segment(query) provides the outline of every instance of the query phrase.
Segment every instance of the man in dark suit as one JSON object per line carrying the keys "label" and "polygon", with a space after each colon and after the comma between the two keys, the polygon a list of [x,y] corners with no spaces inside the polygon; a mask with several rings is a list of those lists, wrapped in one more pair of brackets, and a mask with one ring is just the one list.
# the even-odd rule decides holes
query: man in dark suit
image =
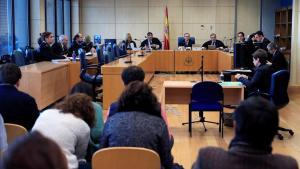
{"label": "man in dark suit", "polygon": [[262,49],[258,49],[252,54],[253,56],[253,63],[255,67],[254,73],[252,77],[249,77],[245,75],[239,74],[235,75],[235,78],[246,86],[246,91],[247,91],[249,95],[250,93],[258,91],[268,93],[270,88],[270,82],[272,71],[270,65],[266,64],[267,62],[267,52],[266,52]]}
{"label": "man in dark suit", "polygon": [[256,42],[258,42],[262,43],[262,49],[266,50],[267,52],[267,46],[270,42],[270,40],[269,40],[265,37],[264,36],[263,32],[261,31],[257,31],[255,34],[255,38]]}
{"label": "man in dark suit", "polygon": [[269,52],[272,56],[271,66],[274,72],[281,70],[287,70],[288,68],[288,64],[284,56],[279,50],[276,44],[272,42],[267,45],[267,48]]}
{"label": "man in dark suit", "polygon": [[226,48],[225,47],[225,46],[223,42],[219,40],[217,40],[217,37],[215,33],[213,33],[210,35],[210,39],[212,39],[206,42],[202,45],[203,48],[208,49],[209,44],[210,45],[214,46],[218,49]]}
{"label": "man in dark suit", "polygon": [[272,154],[272,142],[276,134],[279,123],[279,116],[276,107],[267,100],[259,96],[253,96],[241,103],[234,113],[235,125],[235,135],[230,144],[228,152],[221,148],[211,147],[204,148],[200,150],[197,160],[193,165],[193,169],[266,169],[298,169],[297,161],[293,157],[277,154]]}
{"label": "man in dark suit", "polygon": [[185,33],[184,36],[184,41],[179,42],[178,46],[184,46],[185,48],[189,47],[192,48],[192,44],[194,43],[190,40],[190,34],[189,33]]}
{"label": "man in dark suit", "polygon": [[75,54],[78,55],[78,49],[82,48],[83,50],[84,48],[84,39],[82,34],[81,33],[77,33],[73,38],[73,40],[71,46],[68,50],[68,57],[72,57],[73,52],[75,51]]}
{"label": "man in dark suit", "polygon": [[5,123],[11,123],[18,124],[24,127],[29,131],[33,126],[35,122],[39,115],[39,111],[36,103],[34,99],[29,95],[25,93],[18,90],[17,88],[19,85],[21,77],[21,73],[20,69],[16,65],[11,63],[7,63],[0,67],[0,112],[3,118]]}
{"label": "man in dark suit", "polygon": [[64,35],[60,35],[59,37],[59,41],[53,44],[52,46],[52,50],[55,54],[60,55],[66,55],[68,52],[68,37]]}
{"label": "man in dark suit", "polygon": [[158,50],[162,49],[162,44],[158,38],[153,37],[153,36],[152,32],[148,32],[147,35],[147,39],[146,39],[142,42],[140,47],[143,49],[156,50]]}

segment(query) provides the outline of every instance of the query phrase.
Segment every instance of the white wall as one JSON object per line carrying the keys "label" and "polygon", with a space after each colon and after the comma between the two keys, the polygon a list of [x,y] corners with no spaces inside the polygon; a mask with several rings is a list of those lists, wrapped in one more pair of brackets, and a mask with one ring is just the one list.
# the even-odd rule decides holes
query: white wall
{"label": "white wall", "polygon": [[164,9],[167,4],[169,13],[171,48],[175,48],[177,45],[177,37],[183,35],[183,33],[187,32],[196,37],[196,43],[202,43],[208,39],[211,32],[217,32],[217,37],[222,40],[226,37],[228,39],[234,36],[235,3],[235,0],[80,0],[80,32],[90,35],[100,34],[102,39],[109,38],[115,38],[119,40],[123,39],[126,33],[130,32],[134,38],[143,39],[147,32],[150,31],[157,37],[161,39],[163,38],[163,33]]}
{"label": "white wall", "polygon": [[30,5],[30,9],[31,15],[30,13],[31,19],[31,43],[32,47],[38,47],[37,39],[40,37],[40,33],[45,31],[45,7],[44,0],[31,0]]}
{"label": "white wall", "polygon": [[248,35],[255,32],[260,29],[260,0],[237,0],[237,32],[239,32],[241,31],[245,33],[245,35]]}
{"label": "white wall", "polygon": [[291,52],[291,76],[290,85],[295,86],[300,86],[300,29],[300,5],[299,0],[294,0],[293,4],[293,8],[292,33],[292,40],[291,45],[292,43]]}

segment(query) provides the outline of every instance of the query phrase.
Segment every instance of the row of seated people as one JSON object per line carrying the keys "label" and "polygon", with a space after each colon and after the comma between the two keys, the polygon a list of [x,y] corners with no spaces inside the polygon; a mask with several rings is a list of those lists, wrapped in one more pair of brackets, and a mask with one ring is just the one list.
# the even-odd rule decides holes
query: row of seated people
{"label": "row of seated people", "polygon": [[[111,105],[109,116],[103,126],[102,111],[101,106],[92,102],[90,97],[91,89],[89,85],[82,83],[77,84],[71,91],[70,95],[51,109],[46,110],[40,115],[35,115],[28,128],[29,131],[37,131],[48,138],[52,139],[63,151],[69,168],[80,168],[89,167],[88,163],[82,162],[88,153],[89,155],[88,159],[98,149],[109,147],[122,146],[129,146],[144,147],[153,150],[158,153],[161,159],[161,165],[165,168],[180,168],[180,165],[174,163],[171,150],[174,143],[172,135],[168,129],[166,116],[150,87],[143,82],[145,75],[142,69],[135,66],[126,68],[122,74],[122,78],[126,87],[117,101]],[[256,168],[261,165],[267,168],[293,168],[297,167],[297,162],[290,157],[278,155],[271,155],[271,144],[278,127],[278,113],[275,107],[265,100],[261,98],[250,98],[240,105],[235,113],[236,127],[236,136],[232,141],[228,152],[217,148],[206,148],[200,151],[199,157],[194,167],[197,168],[229,168],[236,165],[248,168]],[[19,68],[12,64],[5,64],[0,68],[1,78],[1,85],[15,87],[8,81],[13,77],[14,72],[18,72]],[[7,117],[18,119],[28,122],[24,111],[22,116],[8,112],[4,113],[0,110],[5,122],[15,123],[15,121],[9,121]],[[10,160],[15,159],[12,152],[20,149],[9,148],[7,155],[4,152],[6,168],[9,168]],[[7,100],[7,104],[14,105],[15,100]],[[221,158],[206,158],[216,154]],[[1,140],[1,147],[5,147],[5,141]],[[234,162],[242,158],[241,163]],[[253,119],[253,121],[247,121],[244,119]],[[17,165],[24,164],[19,161]],[[1,104],[1,108],[7,106]],[[1,138],[6,136],[2,133]],[[19,76],[16,76],[17,82]],[[223,164],[228,161],[227,165]]]}
{"label": "row of seated people", "polygon": [[[227,151],[217,147],[208,147],[200,149],[198,157],[193,166],[193,169],[212,169],[217,168],[221,169],[238,168],[256,168],[273,169],[277,168],[298,169],[297,161],[293,157],[277,154],[272,154],[272,142],[277,130],[279,119],[277,108],[268,101],[261,97],[252,97],[241,103],[234,113],[235,119],[235,135],[231,142]],[[47,129],[53,131],[54,129],[34,127],[32,132],[8,147],[4,153],[3,164],[3,169],[24,168],[28,169],[41,168],[78,168],[75,166],[69,166],[75,163],[78,163],[76,158],[83,158],[84,154],[78,154],[86,146],[88,141],[83,144],[83,140],[89,140],[88,132],[80,131],[86,133],[84,138],[77,135],[77,139],[67,139],[68,136],[60,135],[61,138],[57,138],[59,134],[50,134],[44,131]],[[162,167],[167,169],[178,168],[182,167],[179,165],[174,165],[169,141],[169,137],[166,130],[166,125],[158,113],[148,113],[131,110],[132,111],[123,110],[108,119],[104,126],[103,135],[101,148],[112,147],[142,147],[151,149],[158,153],[160,157]],[[69,120],[76,118],[77,122],[88,126],[87,122],[86,115],[77,116],[74,112],[64,112],[63,107],[57,107],[60,112],[55,113],[54,117],[59,113],[63,116],[70,116]],[[134,91],[136,86],[139,90],[150,90],[145,83],[136,81],[128,85],[121,97],[125,92]],[[75,101],[72,99],[79,99],[80,104],[82,99],[87,96],[81,94],[70,95],[61,105],[70,103]],[[81,145],[69,147],[65,147],[68,141],[72,143],[77,142]],[[75,127],[70,134],[80,133],[76,130],[83,130],[83,128]],[[81,160],[79,167],[88,168],[87,164]],[[0,129],[5,133],[2,121],[0,121]],[[157,137],[149,137],[154,130]],[[70,161],[70,154],[74,156],[74,159]],[[44,118],[51,115],[45,112]],[[56,125],[62,122],[60,121],[53,124]],[[6,135],[2,134],[2,140]],[[35,162],[31,163],[34,157]],[[136,93],[136,97],[141,96]],[[168,160],[163,158],[168,156]],[[72,103],[68,106],[74,106]],[[87,131],[89,127],[85,127]],[[74,154],[69,150],[73,150]],[[30,153],[30,158],[27,153]],[[40,122],[38,118],[37,123]],[[134,121],[133,119],[140,121]]]}

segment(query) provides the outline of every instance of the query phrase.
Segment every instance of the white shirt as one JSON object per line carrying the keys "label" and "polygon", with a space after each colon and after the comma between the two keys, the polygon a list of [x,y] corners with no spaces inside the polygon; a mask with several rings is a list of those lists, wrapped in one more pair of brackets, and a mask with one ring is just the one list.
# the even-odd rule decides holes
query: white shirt
{"label": "white shirt", "polygon": [[41,113],[39,117],[36,121],[32,129],[33,131],[36,130],[40,132],[45,136],[53,140],[60,146],[64,153],[67,159],[68,163],[68,169],[78,169],[78,160],[84,159],[89,141],[90,135],[90,128],[86,122],[70,113],[62,113],[57,109],[49,109]]}
{"label": "white shirt", "polygon": [[7,147],[7,141],[6,130],[4,124],[4,123],[3,119],[0,113],[0,153],[1,151],[3,152]]}

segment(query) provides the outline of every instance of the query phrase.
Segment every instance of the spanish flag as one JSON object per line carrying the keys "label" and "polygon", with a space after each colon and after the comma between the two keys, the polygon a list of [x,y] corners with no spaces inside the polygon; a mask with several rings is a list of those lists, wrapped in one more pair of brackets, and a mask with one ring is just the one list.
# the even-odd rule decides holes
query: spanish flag
{"label": "spanish flag", "polygon": [[170,49],[169,40],[169,29],[168,14],[168,9],[166,5],[165,12],[164,27],[164,50],[168,50]]}

